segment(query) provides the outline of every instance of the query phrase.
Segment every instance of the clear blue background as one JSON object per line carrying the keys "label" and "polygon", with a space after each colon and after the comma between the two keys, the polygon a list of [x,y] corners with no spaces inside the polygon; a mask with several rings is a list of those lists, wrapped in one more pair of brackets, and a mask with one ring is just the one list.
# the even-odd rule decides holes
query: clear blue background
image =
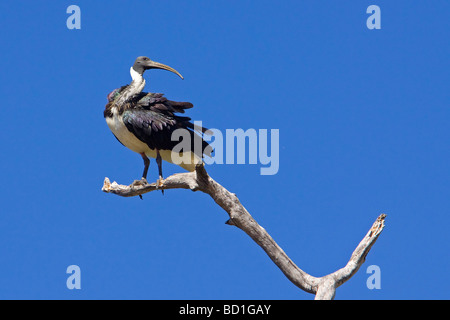
{"label": "clear blue background", "polygon": [[[450,202],[449,163],[449,118],[449,1],[153,1],[1,1],[0,6],[1,71],[0,244],[0,299],[310,299],[314,297],[292,285],[259,247],[239,229],[223,224],[229,217],[206,194],[170,189],[163,197],[158,191],[140,198],[123,198],[100,191],[105,177],[127,184],[141,175],[143,165],[140,156],[121,146],[109,131],[102,114],[108,92],[130,81],[129,69],[137,55],[145,55],[178,69],[185,77],[184,81],[165,71],[146,72],[147,91],[163,92],[171,99],[195,103],[188,115],[209,127],[221,129],[280,129],[280,170],[275,176],[260,176],[260,165],[212,165],[207,168],[211,176],[239,197],[243,204],[300,268],[317,277],[341,269],[379,214],[387,213],[386,227],[357,274],[337,290],[336,299],[448,299]],[[381,6],[382,30],[368,30],[366,8],[373,3]],[[66,268],[73,263],[81,267],[81,290],[66,289]],[[81,30],[66,29],[67,7],[73,3],[81,7]],[[381,290],[368,290],[366,267],[377,264],[381,269]],[[183,170],[165,163],[165,176]],[[157,168],[152,160],[148,180],[156,180]]]}

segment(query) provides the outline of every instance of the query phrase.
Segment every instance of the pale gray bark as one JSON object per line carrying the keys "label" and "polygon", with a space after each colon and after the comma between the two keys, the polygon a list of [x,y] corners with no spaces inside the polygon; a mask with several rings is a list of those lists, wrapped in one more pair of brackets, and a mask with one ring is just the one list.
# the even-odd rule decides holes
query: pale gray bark
{"label": "pale gray bark", "polygon": [[164,179],[158,187],[155,183],[150,184],[137,181],[128,186],[120,185],[115,182],[111,183],[106,177],[102,190],[107,193],[111,193],[126,197],[141,195],[152,191],[164,189],[189,189],[193,191],[201,191],[211,196],[214,201],[228,213],[229,217],[227,224],[236,226],[242,230],[248,235],[260,246],[291,282],[304,291],[315,294],[315,299],[330,300],[334,298],[336,289],[352,277],[364,262],[368,253],[380,234],[384,227],[385,214],[381,214],[374,223],[372,227],[356,248],[346,266],[328,275],[321,277],[314,277],[300,269],[287,255],[265,230],[257,223],[240,202],[236,195],[230,192],[210,177],[206,171],[203,165],[198,165],[195,172],[178,173]]}

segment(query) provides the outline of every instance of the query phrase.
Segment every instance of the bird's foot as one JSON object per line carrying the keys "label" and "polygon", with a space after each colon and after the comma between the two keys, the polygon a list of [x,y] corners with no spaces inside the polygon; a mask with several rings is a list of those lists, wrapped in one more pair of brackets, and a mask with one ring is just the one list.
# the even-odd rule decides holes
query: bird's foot
{"label": "bird's foot", "polygon": [[[134,180],[131,185],[131,187],[138,187],[147,185],[148,183],[146,179],[147,178],[142,177],[141,180]],[[141,194],[139,194],[139,198],[142,200],[143,198]]]}
{"label": "bird's foot", "polygon": [[141,178],[141,180],[134,180],[131,185],[132,187],[143,186],[147,185],[148,183],[146,179],[146,178],[142,177],[144,178]]}
{"label": "bird's foot", "polygon": [[[163,180],[164,180],[161,175],[158,180],[156,182],[156,189],[158,189],[164,186]],[[164,189],[161,189],[162,194],[164,195]]]}

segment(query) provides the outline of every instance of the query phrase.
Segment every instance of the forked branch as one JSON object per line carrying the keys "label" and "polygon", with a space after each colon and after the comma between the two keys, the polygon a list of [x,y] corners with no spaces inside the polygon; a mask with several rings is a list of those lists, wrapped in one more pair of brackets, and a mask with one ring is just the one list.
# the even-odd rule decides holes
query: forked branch
{"label": "forked branch", "polygon": [[346,266],[328,275],[321,277],[314,277],[300,269],[287,255],[265,230],[257,223],[240,202],[236,195],[230,192],[210,177],[206,171],[203,165],[198,165],[195,171],[175,174],[164,179],[160,185],[144,183],[134,183],[128,186],[120,185],[115,182],[111,183],[109,179],[105,178],[102,191],[125,197],[138,196],[152,191],[164,189],[189,189],[193,191],[201,191],[211,196],[215,202],[227,212],[229,216],[227,224],[236,226],[242,230],[248,235],[260,246],[291,282],[304,291],[314,294],[316,299],[329,300],[334,298],[336,288],[343,284],[355,274],[364,262],[368,253],[382,231],[384,227],[385,214],[381,214],[374,223],[372,227],[356,248]]}

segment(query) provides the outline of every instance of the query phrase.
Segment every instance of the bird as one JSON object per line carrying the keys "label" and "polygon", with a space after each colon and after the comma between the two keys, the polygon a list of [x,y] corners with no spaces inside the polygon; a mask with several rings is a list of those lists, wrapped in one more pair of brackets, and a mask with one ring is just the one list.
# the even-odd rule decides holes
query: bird
{"label": "bird", "polygon": [[[191,118],[177,115],[176,113],[185,113],[186,109],[192,108],[193,104],[189,102],[178,102],[169,100],[161,93],[155,93],[143,92],[146,82],[143,75],[146,70],[160,69],[169,71],[184,79],[180,73],[171,67],[152,60],[145,56],[138,56],[130,69],[131,83],[115,89],[107,95],[107,103],[104,110],[104,117],[109,128],[120,143],[129,149],[141,155],[144,163],[144,168],[141,179],[133,182],[139,184],[147,184],[147,176],[151,158],[156,159],[159,177],[156,186],[162,186],[163,175],[162,170],[162,160],[176,164],[188,171],[194,171],[197,164],[202,163],[204,155],[211,156],[212,148],[204,139],[203,134],[209,130],[201,126],[195,125],[191,122]],[[173,139],[173,133],[178,129],[183,129],[190,139],[190,143],[180,152],[174,150],[175,146],[180,143],[180,139]],[[183,161],[179,163],[173,161],[173,151],[183,156]]]}

